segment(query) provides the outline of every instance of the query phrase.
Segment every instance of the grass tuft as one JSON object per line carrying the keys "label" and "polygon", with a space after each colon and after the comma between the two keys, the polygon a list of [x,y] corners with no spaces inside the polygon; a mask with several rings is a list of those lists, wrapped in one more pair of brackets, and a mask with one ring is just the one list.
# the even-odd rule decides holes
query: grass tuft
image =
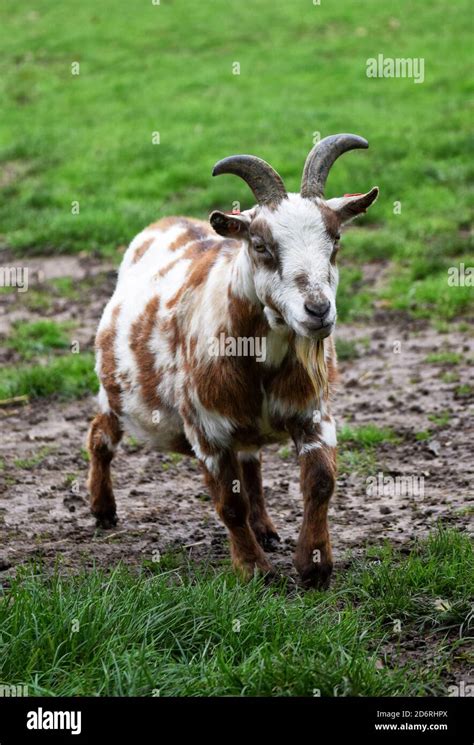
{"label": "grass tuft", "polygon": [[93,355],[89,353],[71,354],[55,358],[45,364],[39,364],[19,366],[6,366],[0,370],[0,399],[8,399],[15,396],[27,395],[30,399],[53,396],[60,398],[74,398],[98,391],[98,382],[94,370]]}

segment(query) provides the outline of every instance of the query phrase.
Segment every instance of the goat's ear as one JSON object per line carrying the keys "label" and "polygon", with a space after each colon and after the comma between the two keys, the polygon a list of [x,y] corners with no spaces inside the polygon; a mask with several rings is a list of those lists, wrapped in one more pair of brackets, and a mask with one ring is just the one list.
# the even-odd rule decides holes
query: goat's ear
{"label": "goat's ear", "polygon": [[359,215],[366,212],[368,208],[377,198],[379,191],[378,187],[373,187],[367,194],[348,194],[343,197],[330,199],[326,201],[326,205],[332,209],[339,218],[340,222],[343,224],[353,219]]}
{"label": "goat's ear", "polygon": [[250,223],[250,219],[248,216],[241,214],[229,214],[216,210],[211,213],[209,218],[211,226],[221,236],[240,239],[248,236],[248,227]]}

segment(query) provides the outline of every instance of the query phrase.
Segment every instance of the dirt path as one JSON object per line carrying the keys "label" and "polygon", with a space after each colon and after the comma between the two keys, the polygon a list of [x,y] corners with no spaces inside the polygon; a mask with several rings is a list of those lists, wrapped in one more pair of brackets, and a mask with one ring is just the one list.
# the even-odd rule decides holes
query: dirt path
{"label": "dirt path", "polygon": [[[443,523],[467,529],[474,504],[473,485],[474,401],[471,376],[474,353],[474,338],[463,333],[441,335],[424,324],[394,323],[381,316],[366,327],[340,325],[337,337],[350,341],[358,340],[356,357],[340,363],[341,379],[334,407],[339,425],[391,427],[399,438],[399,443],[381,442],[370,455],[348,446],[342,448],[338,489],[330,511],[335,558],[341,567],[348,548],[362,554],[366,546],[388,539],[400,545],[424,535],[441,519]],[[120,521],[113,531],[97,530],[89,513],[85,485],[87,466],[83,450],[88,423],[95,412],[93,397],[69,403],[42,401],[1,411],[0,480],[0,567],[4,578],[31,557],[41,555],[50,566],[60,553],[65,566],[89,565],[94,561],[103,566],[122,560],[135,563],[178,548],[191,557],[209,558],[212,562],[228,556],[226,535],[205,492],[196,462],[157,454],[129,441],[122,446],[114,462],[113,472]],[[286,573],[291,572],[291,556],[302,514],[296,460],[292,448],[289,453],[274,447],[264,451],[264,483],[269,509],[278,527],[282,542],[271,558]],[[115,282],[111,269],[95,263],[89,290],[73,301],[56,298],[40,313],[56,320],[70,318],[77,320],[79,337],[90,345],[101,309]],[[408,476],[419,486],[424,479],[424,494],[366,494],[367,478],[381,472],[387,477]],[[454,367],[425,360],[430,353],[449,351],[459,352],[463,360]],[[1,298],[5,311],[2,332],[18,311],[18,299]],[[429,415],[443,416],[447,421],[440,424],[429,419]],[[23,306],[21,317],[39,317]],[[86,271],[82,279],[91,280]]]}

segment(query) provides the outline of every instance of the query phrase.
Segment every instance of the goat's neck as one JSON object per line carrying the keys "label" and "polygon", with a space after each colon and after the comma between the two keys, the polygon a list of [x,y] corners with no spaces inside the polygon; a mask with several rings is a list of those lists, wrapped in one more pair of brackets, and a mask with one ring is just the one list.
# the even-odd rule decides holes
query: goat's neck
{"label": "goat's neck", "polygon": [[250,303],[261,310],[263,317],[263,306],[257,296],[255,288],[253,268],[247,247],[243,241],[233,260],[230,275],[230,290],[233,295],[238,297],[247,299]]}
{"label": "goat's neck", "polygon": [[[252,333],[256,335],[265,335],[267,339],[268,362],[277,367],[282,363],[288,352],[295,354],[293,333],[286,327],[277,331],[270,328],[264,313],[264,306],[256,294],[253,269],[246,245],[243,242],[241,247],[234,257],[230,277],[230,290],[231,296],[246,300],[250,305],[251,311],[250,316],[254,329]],[[242,335],[249,334],[249,315],[245,314]],[[239,328],[233,324],[235,332]],[[230,317],[235,321],[230,312]]]}

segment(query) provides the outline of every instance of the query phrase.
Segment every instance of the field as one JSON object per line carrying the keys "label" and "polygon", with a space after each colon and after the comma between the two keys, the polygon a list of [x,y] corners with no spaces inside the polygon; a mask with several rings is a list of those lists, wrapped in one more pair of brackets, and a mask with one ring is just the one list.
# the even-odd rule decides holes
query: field
{"label": "field", "polygon": [[[464,269],[472,264],[472,85],[470,81],[472,36],[468,2],[350,2],[312,4],[311,0],[195,3],[185,0],[55,3],[43,0],[24,8],[5,0],[0,11],[0,92],[5,113],[0,119],[0,267],[28,268],[28,291],[0,285],[0,684],[27,685],[30,695],[446,696],[450,686],[473,683],[472,638],[473,555],[469,535],[473,509],[474,290]],[[292,447],[271,447],[264,452],[264,488],[282,540],[270,555],[282,578],[269,587],[257,578],[245,585],[230,572],[226,532],[216,516],[194,460],[151,452],[128,436],[113,465],[120,522],[111,532],[96,529],[87,505],[85,435],[94,410],[93,336],[127,242],[145,225],[167,214],[188,214],[205,219],[213,208],[230,210],[235,199],[248,208],[252,194],[236,178],[211,179],[212,166],[220,157],[239,152],[255,153],[276,166],[290,190],[298,191],[303,163],[315,136],[344,131],[368,138],[371,149],[346,155],[334,166],[328,184],[328,197],[380,186],[380,200],[342,238],[337,340],[341,376],[335,403],[340,448],[338,486],[330,511],[335,557],[335,579],[328,593],[302,591],[291,561],[302,513],[296,457]],[[366,77],[366,60],[378,56],[424,59],[424,80]],[[423,484],[415,494],[387,490],[368,496],[366,484],[380,474]],[[461,281],[447,282],[454,269]]]}

